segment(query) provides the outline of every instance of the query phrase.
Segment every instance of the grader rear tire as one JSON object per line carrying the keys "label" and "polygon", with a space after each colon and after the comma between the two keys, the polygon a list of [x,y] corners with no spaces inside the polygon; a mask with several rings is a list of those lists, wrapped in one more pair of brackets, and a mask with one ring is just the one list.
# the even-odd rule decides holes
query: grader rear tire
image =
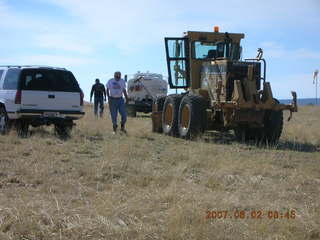
{"label": "grader rear tire", "polygon": [[162,97],[160,97],[155,100],[155,102],[157,105],[158,112],[159,111],[163,111],[164,103],[166,99],[166,97],[164,96]]}
{"label": "grader rear tire", "polygon": [[156,107],[155,112],[152,112],[152,131],[158,133],[163,133],[162,122],[162,114],[164,103],[166,99],[166,97],[164,96],[160,97],[159,97],[154,100],[154,105],[155,103],[157,105],[157,109]]}
{"label": "grader rear tire", "polygon": [[163,106],[162,119],[162,128],[164,133],[168,135],[175,136],[179,136],[178,129],[178,125],[179,107],[182,97],[182,95],[169,95],[166,99]]}
{"label": "grader rear tire", "polygon": [[188,139],[193,139],[197,137],[205,131],[206,125],[206,110],[207,104],[206,100],[199,96],[193,95],[187,95],[182,99],[179,110],[178,128],[180,137]]}

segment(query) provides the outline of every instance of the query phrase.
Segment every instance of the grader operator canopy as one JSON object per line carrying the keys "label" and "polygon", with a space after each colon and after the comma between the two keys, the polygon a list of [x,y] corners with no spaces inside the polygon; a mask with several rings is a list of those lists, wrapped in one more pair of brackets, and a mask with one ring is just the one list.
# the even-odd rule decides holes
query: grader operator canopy
{"label": "grader operator canopy", "polygon": [[201,69],[202,62],[217,59],[222,59],[239,60],[241,53],[240,40],[244,38],[244,34],[225,33],[213,32],[202,32],[188,31],[183,38],[165,38],[167,62],[169,73],[169,84],[171,88],[178,89],[180,88],[185,89],[190,87],[198,89],[199,85],[195,79],[199,78]]}

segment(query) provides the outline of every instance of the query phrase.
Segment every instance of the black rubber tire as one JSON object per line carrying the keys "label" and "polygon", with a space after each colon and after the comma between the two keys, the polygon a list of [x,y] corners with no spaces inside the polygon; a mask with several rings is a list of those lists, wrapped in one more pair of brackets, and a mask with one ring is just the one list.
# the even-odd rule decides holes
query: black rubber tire
{"label": "black rubber tire", "polygon": [[[171,95],[167,96],[164,102],[162,116],[162,128],[164,133],[168,135],[177,137],[179,136],[178,127],[178,122],[179,108],[181,100],[183,96],[174,94],[175,95]],[[173,108],[172,115],[172,122],[171,126],[167,124],[166,123],[166,111],[168,107],[171,104]]]}
{"label": "black rubber tire", "polygon": [[29,130],[29,123],[26,121],[22,119],[18,120],[18,121],[16,125],[17,132],[19,137],[26,138],[28,136]]}
{"label": "black rubber tire", "polygon": [[263,129],[257,128],[256,129],[245,127],[240,127],[236,129],[234,129],[234,133],[236,137],[237,141],[241,142],[245,142],[252,141],[259,142],[262,140],[263,136]]}
{"label": "black rubber tire", "polygon": [[[255,129],[243,127],[234,130],[235,135],[238,141],[246,142],[249,141],[254,141],[258,144],[263,144],[272,145],[270,146],[277,144],[282,133],[283,127],[283,112],[281,111],[267,111],[265,112],[264,121],[264,127]],[[278,103],[280,102],[276,99],[274,100]]]}
{"label": "black rubber tire", "polygon": [[158,111],[163,111],[164,101],[165,103],[166,97],[164,96],[162,97],[158,97],[155,101],[155,102],[157,105]]}
{"label": "black rubber tire", "polygon": [[54,128],[55,132],[58,136],[62,138],[66,138],[70,137],[73,126],[73,122],[71,120],[70,122],[60,123],[54,124]]}
{"label": "black rubber tire", "polygon": [[0,133],[1,135],[5,135],[8,134],[8,133],[10,129],[9,119],[5,108],[3,105],[0,105]]}
{"label": "black rubber tire", "polygon": [[[166,100],[166,96],[161,96],[163,97],[159,97],[155,99],[153,104],[156,104],[157,106],[157,112],[162,112],[165,100]],[[155,132],[159,133],[163,133],[163,131],[162,124],[159,125],[161,126],[156,125],[155,127],[153,124],[152,129],[152,131]]]}
{"label": "black rubber tire", "polygon": [[127,116],[130,117],[136,117],[137,115],[136,109],[135,106],[131,105],[126,105]]}
{"label": "black rubber tire", "polygon": [[[203,133],[206,129],[206,125],[207,117],[206,112],[207,106],[207,102],[203,97],[195,95],[185,95],[181,101],[179,109],[178,128],[180,137],[188,139],[193,139],[197,137]],[[182,114],[183,108],[187,105],[188,105],[189,111],[189,123],[187,127],[182,126]]]}
{"label": "black rubber tire", "polygon": [[264,134],[263,143],[270,145],[272,145],[276,144],[279,140],[282,133],[283,127],[283,112],[281,111],[270,111],[265,114],[264,125]]}

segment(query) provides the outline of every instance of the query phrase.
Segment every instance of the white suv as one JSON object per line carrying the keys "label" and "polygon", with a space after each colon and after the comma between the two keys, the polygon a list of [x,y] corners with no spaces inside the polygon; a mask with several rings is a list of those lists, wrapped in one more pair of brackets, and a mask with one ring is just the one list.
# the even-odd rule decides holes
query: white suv
{"label": "white suv", "polygon": [[36,66],[0,66],[0,134],[6,134],[12,125],[16,125],[19,135],[26,136],[28,132],[29,125],[36,127],[42,125],[47,125],[54,124],[56,133],[62,136],[68,135],[72,128],[73,124],[73,120],[79,119],[84,115],[83,106],[83,93],[78,84],[73,74],[69,71],[63,68],[46,67]]}

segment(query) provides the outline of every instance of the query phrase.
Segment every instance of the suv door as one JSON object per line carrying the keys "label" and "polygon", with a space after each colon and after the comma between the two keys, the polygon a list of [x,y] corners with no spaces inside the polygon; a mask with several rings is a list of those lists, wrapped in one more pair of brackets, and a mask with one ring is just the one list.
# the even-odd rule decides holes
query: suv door
{"label": "suv door", "polygon": [[80,111],[80,89],[78,84],[71,72],[63,70],[49,69],[23,69],[21,75],[20,81],[21,87],[21,110],[34,110],[63,111]]}
{"label": "suv door", "polygon": [[13,67],[3,71],[3,75],[2,85],[0,91],[0,97],[5,104],[6,110],[9,116],[9,118],[12,113],[17,111],[19,107],[19,105],[15,104],[15,100],[17,92],[20,73],[21,69]]}
{"label": "suv door", "polygon": [[73,74],[69,71],[58,70],[54,70],[53,73],[51,70],[50,74],[53,74],[54,78],[52,78],[55,98],[55,101],[56,107],[65,110],[75,111],[79,111],[83,108],[82,107],[80,103],[81,94],[81,90]]}

